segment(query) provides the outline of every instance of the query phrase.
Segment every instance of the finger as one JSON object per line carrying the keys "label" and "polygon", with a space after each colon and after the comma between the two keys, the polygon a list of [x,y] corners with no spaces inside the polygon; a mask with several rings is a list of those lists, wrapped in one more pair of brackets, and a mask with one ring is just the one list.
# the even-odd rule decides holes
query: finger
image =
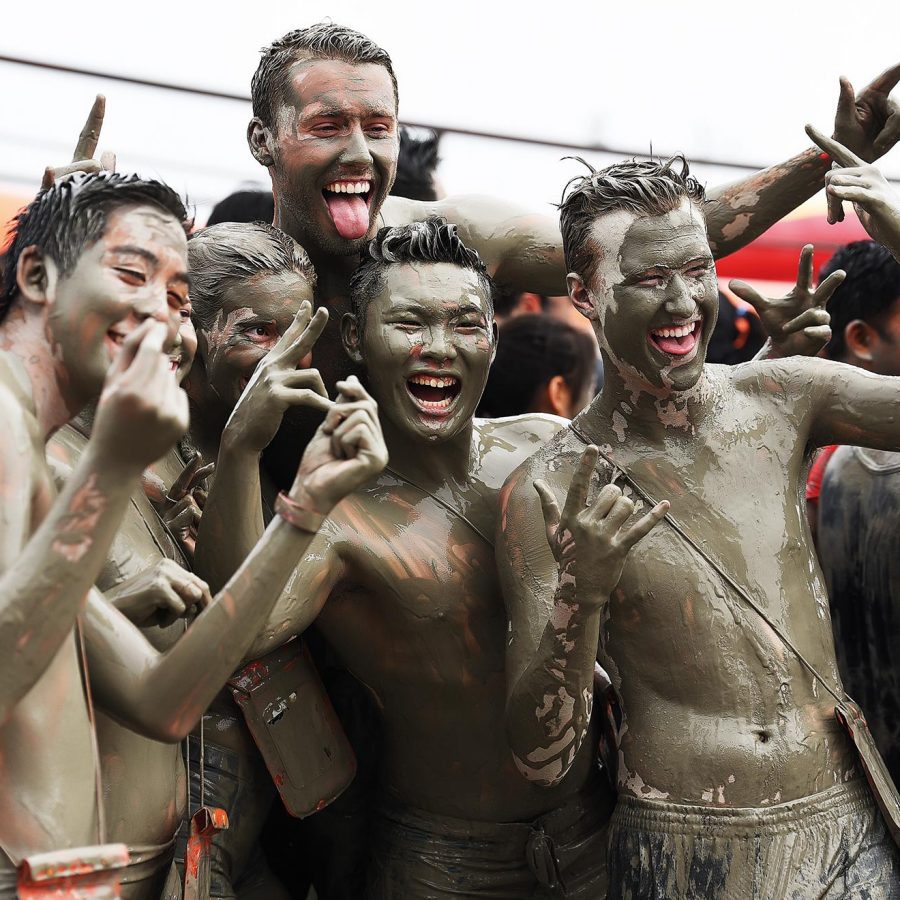
{"label": "finger", "polygon": [[97,160],[91,159],[85,159],[65,165],[52,168],[52,172],[54,181],[58,181],[63,179],[68,176],[79,173],[92,174],[99,172],[101,168],[101,164]]}
{"label": "finger", "polygon": [[807,134],[814,143],[830,156],[832,160],[843,166],[864,166],[868,164],[847,148],[832,138],[826,136],[820,132],[811,124],[807,124],[805,129]]}
{"label": "finger", "polygon": [[197,488],[192,491],[191,496],[200,510],[203,510],[209,493],[201,488]]}
{"label": "finger", "polygon": [[750,304],[757,312],[762,313],[769,305],[769,301],[760,294],[754,287],[747,283],[740,280],[733,279],[729,283],[729,290],[739,298]]}
{"label": "finger", "polygon": [[41,191],[46,190],[53,186],[55,179],[55,173],[54,168],[49,166],[45,168],[41,183]]}
{"label": "finger", "polygon": [[[618,531],[628,520],[634,512],[634,504],[631,499],[620,495],[615,501],[609,510],[602,518],[605,524],[613,529],[613,531]],[[595,503],[592,513],[595,519],[600,517]]]}
{"label": "finger", "polygon": [[196,490],[198,485],[200,485],[203,481],[214,473],[216,465],[214,462],[210,462],[197,470],[189,486],[188,491],[189,493]]}
{"label": "finger", "polygon": [[105,114],[105,95],[97,94],[84,126],[79,136],[72,159],[74,161],[91,159],[95,154]]}
{"label": "finger", "polygon": [[539,479],[532,483],[539,496],[544,520],[546,526],[549,531],[555,532],[559,525],[560,519],[560,512],[559,507],[554,495],[546,481]]}
{"label": "finger", "polygon": [[661,501],[648,513],[637,521],[620,535],[620,542],[627,547],[631,547],[644,537],[665,518],[670,507],[669,501]]}
{"label": "finger", "polygon": [[356,410],[349,416],[342,421],[334,430],[332,434],[333,440],[340,441],[345,434],[360,425],[364,425],[371,428],[372,422],[367,412],[363,410]]}
{"label": "finger", "polygon": [[349,376],[348,378],[337,382],[335,387],[339,394],[348,400],[354,401],[361,400],[366,400],[375,403],[374,399],[370,395],[356,376]]}
{"label": "finger", "polygon": [[824,324],[826,325],[809,326],[803,330],[804,336],[809,342],[820,345],[819,349],[830,341],[833,333],[830,324]]}
{"label": "finger", "polygon": [[807,310],[785,324],[782,328],[782,333],[785,335],[796,333],[810,327],[825,325],[827,326],[830,322],[830,315],[826,310],[819,308],[812,308]]}
{"label": "finger", "polygon": [[593,503],[591,510],[592,518],[596,521],[604,520],[611,512],[620,499],[624,499],[620,488],[612,484],[605,486],[598,494]]}
{"label": "finger", "polygon": [[599,457],[599,451],[596,445],[589,445],[583,453],[577,466],[568,490],[562,517],[567,521],[573,521],[575,517],[586,505],[590,482]]}
{"label": "finger", "polygon": [[305,299],[300,305],[290,324],[270,351],[270,357],[280,357],[285,354],[303,332],[309,323],[312,316],[312,304]]}
{"label": "finger", "polygon": [[813,297],[813,301],[817,307],[824,309],[828,301],[846,278],[846,272],[843,270],[836,270],[827,277],[818,287]]}
{"label": "finger", "polygon": [[[166,327],[162,322],[154,321],[141,341],[133,360],[126,373],[129,378],[143,379],[147,384],[148,394],[153,389],[149,383],[153,376],[157,376],[163,371],[169,373],[168,358],[163,352],[163,348],[168,332]],[[153,379],[158,383],[154,385],[158,390],[159,384],[158,379]],[[163,368],[162,364],[164,360],[166,364]]]}
{"label": "finger", "polygon": [[[304,407],[324,412],[331,412],[334,408],[333,402],[312,390],[306,389],[297,389],[277,385],[272,388],[272,396],[287,406],[296,407]],[[330,434],[333,428],[325,432]]]}
{"label": "finger", "polygon": [[859,186],[865,186],[871,184],[871,178],[866,175],[862,174],[862,170],[855,168],[837,168],[826,174],[826,186],[834,184],[840,185]]}
{"label": "finger", "polygon": [[377,420],[377,407],[373,410],[372,401],[355,401],[351,402],[329,401],[330,411],[323,424],[324,434],[331,434],[338,427],[341,422],[355,412],[360,411],[366,412],[372,419],[374,425]]}
{"label": "finger", "polygon": [[873,147],[879,158],[889,151],[900,139],[900,110],[895,108],[888,117],[883,128],[873,142]]}
{"label": "finger", "polygon": [[828,185],[826,189],[826,196],[830,196],[839,201],[847,201],[860,204],[864,208],[871,204],[874,198],[868,188],[846,185]]}
{"label": "finger", "polygon": [[143,322],[126,338],[112,362],[107,372],[107,381],[119,375],[130,367],[143,341],[155,324],[153,320],[148,319]]}
{"label": "finger", "polygon": [[329,316],[327,308],[319,308],[308,322],[297,338],[282,355],[283,362],[290,365],[296,365],[311,351],[327,324]]}
{"label": "finger", "polygon": [[844,221],[845,216],[843,206],[839,199],[830,194],[826,193],[827,215],[827,223],[833,225]]}
{"label": "finger", "polygon": [[105,151],[101,154],[100,161],[100,167],[101,171],[105,171],[111,173],[115,173],[117,161],[115,152],[110,151]]}
{"label": "finger", "polygon": [[189,529],[194,522],[196,517],[196,510],[190,498],[186,497],[165,516],[165,523],[170,530],[178,532]]}
{"label": "finger", "polygon": [[185,497],[194,481],[194,477],[203,462],[201,454],[195,450],[191,458],[173,483],[166,496],[172,502],[178,503]]}
{"label": "finger", "polygon": [[281,383],[283,387],[298,388],[306,388],[328,399],[328,394],[320,373],[317,369],[292,369],[285,373],[281,377]]}
{"label": "finger", "polygon": [[863,93],[872,92],[876,92],[888,94],[900,83],[900,62],[885,70],[866,86]]}
{"label": "finger", "polygon": [[813,268],[814,248],[812,244],[805,244],[801,251],[799,263],[798,267],[797,286],[808,292],[812,288],[813,278]]}

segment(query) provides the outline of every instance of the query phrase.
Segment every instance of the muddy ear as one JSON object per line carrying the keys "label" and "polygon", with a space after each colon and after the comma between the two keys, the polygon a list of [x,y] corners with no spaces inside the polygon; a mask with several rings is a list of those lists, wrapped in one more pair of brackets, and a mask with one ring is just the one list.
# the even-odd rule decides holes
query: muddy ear
{"label": "muddy ear", "polygon": [[577,310],[586,318],[594,321],[597,317],[593,296],[581,277],[574,272],[567,275],[567,279],[568,293],[571,301]]}
{"label": "muddy ear", "polygon": [[268,127],[264,126],[262,122],[258,117],[253,117],[247,126],[247,139],[250,152],[259,164],[267,168],[274,166],[274,154],[272,148],[273,141],[271,131]]}
{"label": "muddy ear", "polygon": [[361,349],[361,337],[357,317],[351,313],[345,313],[341,321],[341,331],[342,341],[345,351],[354,363],[361,365],[363,362],[363,357]]}
{"label": "muddy ear", "polygon": [[28,302],[40,305],[46,304],[50,273],[45,256],[37,246],[33,245],[24,250],[20,255],[17,262],[16,273],[17,290]]}

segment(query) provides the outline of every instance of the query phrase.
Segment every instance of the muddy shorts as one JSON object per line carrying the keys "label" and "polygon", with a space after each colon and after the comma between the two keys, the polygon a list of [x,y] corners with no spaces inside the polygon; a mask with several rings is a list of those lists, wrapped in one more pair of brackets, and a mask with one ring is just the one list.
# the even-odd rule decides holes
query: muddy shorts
{"label": "muddy shorts", "polygon": [[374,824],[367,896],[371,900],[426,900],[464,897],[515,900],[522,898],[577,898],[581,900],[601,900],[605,896],[607,827],[614,797],[604,781],[563,806],[529,823],[491,823],[460,820],[401,807],[382,807]]}
{"label": "muddy shorts", "polygon": [[699,807],[620,796],[610,827],[609,900],[797,900],[895,900],[900,897],[900,853],[890,837],[865,781],[858,779],[802,799],[761,809],[731,809]]}
{"label": "muddy shorts", "polygon": [[182,885],[174,863],[175,847],[175,838],[165,845],[129,845],[130,864],[120,871],[120,882],[124,900],[137,896],[151,896],[156,900],[182,900]]}

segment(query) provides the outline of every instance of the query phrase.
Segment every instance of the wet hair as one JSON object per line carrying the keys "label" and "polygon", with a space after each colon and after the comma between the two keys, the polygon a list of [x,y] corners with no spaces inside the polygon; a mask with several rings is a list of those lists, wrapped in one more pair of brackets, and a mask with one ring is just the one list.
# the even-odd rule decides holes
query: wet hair
{"label": "wet hair", "polygon": [[102,172],[93,174],[77,174],[42,191],[13,220],[9,246],[3,257],[2,294],[0,298],[0,322],[5,318],[18,292],[17,269],[20,256],[29,247],[36,246],[42,254],[54,262],[62,279],[71,274],[85,250],[103,237],[109,217],[115,210],[129,206],[150,205],[173,217],[188,233],[193,226],[183,202],[176,192],[162,182],[144,179],[136,175]]}
{"label": "wet hair", "polygon": [[252,223],[221,223],[205,228],[188,241],[188,256],[191,285],[192,316],[198,330],[209,331],[221,307],[223,294],[231,285],[245,281],[259,275],[293,272],[303,277],[314,287],[316,280],[315,272],[306,253],[291,237],[268,223],[256,222]]}
{"label": "wet hair", "polygon": [[265,221],[270,222],[274,217],[274,198],[270,190],[246,190],[235,192],[227,196],[213,207],[207,222],[207,226],[227,222],[244,222]]}
{"label": "wet hair", "polygon": [[416,137],[408,128],[401,126],[399,130],[400,138],[396,177],[390,193],[395,196],[422,201],[434,201],[438,199],[434,181],[435,171],[439,163],[439,135],[429,129],[425,137]]}
{"label": "wet hair", "polygon": [[443,217],[433,216],[425,220],[400,227],[382,227],[363,250],[362,262],[350,279],[349,296],[352,310],[361,331],[364,326],[367,307],[383,287],[383,275],[388,266],[413,263],[449,263],[475,272],[492,315],[493,313],[494,285],[478,253],[464,244],[457,234],[457,225],[448,223]]}
{"label": "wet hair", "polygon": [[820,282],[839,269],[846,271],[846,278],[828,301],[827,309],[831,316],[832,337],[824,350],[829,359],[842,361],[847,354],[845,331],[847,324],[858,319],[864,321],[883,335],[884,322],[892,306],[900,297],[900,264],[885,247],[873,241],[865,240],[850,243],[840,248],[823,267],[820,273]]}
{"label": "wet hair", "polygon": [[592,277],[596,261],[596,249],[593,245],[591,232],[595,221],[600,215],[618,210],[624,210],[645,216],[659,216],[673,211],[685,198],[700,206],[705,200],[705,189],[690,173],[685,156],[677,155],[665,160],[626,160],[597,171],[581,157],[574,157],[589,170],[587,174],[574,177],[566,185],[559,208],[561,228],[567,271],[576,273],[586,281]]}
{"label": "wet hair", "polygon": [[574,398],[580,397],[593,378],[596,366],[595,345],[588,335],[559,320],[546,315],[529,314],[512,318],[500,327],[497,353],[476,415],[493,418],[518,415],[533,411],[537,394],[555,376],[562,375]]}
{"label": "wet hair", "polygon": [[297,62],[303,60],[338,60],[353,64],[374,64],[383,66],[389,73],[393,86],[395,102],[398,102],[398,89],[396,76],[388,53],[364,35],[354,30],[328,22],[322,22],[305,28],[293,30],[261,50],[262,57],[251,81],[252,112],[266,126],[273,126],[278,103],[288,101],[289,70]]}

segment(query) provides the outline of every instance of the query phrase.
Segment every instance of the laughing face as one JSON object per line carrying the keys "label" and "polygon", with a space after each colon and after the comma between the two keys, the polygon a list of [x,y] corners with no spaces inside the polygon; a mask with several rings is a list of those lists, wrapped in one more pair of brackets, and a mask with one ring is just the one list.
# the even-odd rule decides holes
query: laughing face
{"label": "laughing face", "polygon": [[385,270],[382,289],[368,306],[359,344],[366,368],[368,384],[384,415],[400,430],[429,441],[449,440],[470,424],[485,385],[495,349],[496,333],[490,306],[475,272],[447,263],[414,263],[390,266]]}
{"label": "laughing face", "polygon": [[278,108],[272,144],[273,188],[286,221],[282,224],[309,252],[317,249],[335,256],[358,253],[367,237],[372,237],[378,226],[378,214],[394,180],[399,144],[396,103],[392,82],[385,67],[375,64],[353,64],[335,60],[298,61],[291,69],[287,101]]}
{"label": "laughing face", "polygon": [[[179,331],[190,317],[185,234],[180,224],[171,216],[152,206],[129,206],[114,210],[109,216],[103,236],[83,252],[69,276],[59,279],[55,267],[48,263],[48,331],[74,396],[85,402],[99,395],[108,368],[124,339],[148,317],[167,323],[169,330],[167,350],[171,355],[179,341]],[[183,354],[179,353],[172,369],[177,369]]]}
{"label": "laughing face", "polygon": [[263,273],[230,285],[223,291],[221,306],[211,327],[201,332],[200,339],[207,380],[210,388],[228,412],[233,409],[260,360],[265,356],[288,328],[303,301],[313,302],[313,291],[307,279],[293,271],[276,273]]}
{"label": "laughing face", "polygon": [[659,390],[684,391],[696,384],[702,373],[708,343],[715,324],[718,308],[717,282],[713,258],[709,247],[703,214],[688,199],[675,209],[661,216],[638,216],[622,210],[599,218],[592,235],[599,249],[597,269],[591,281],[591,300],[601,348],[626,380],[639,379]]}

